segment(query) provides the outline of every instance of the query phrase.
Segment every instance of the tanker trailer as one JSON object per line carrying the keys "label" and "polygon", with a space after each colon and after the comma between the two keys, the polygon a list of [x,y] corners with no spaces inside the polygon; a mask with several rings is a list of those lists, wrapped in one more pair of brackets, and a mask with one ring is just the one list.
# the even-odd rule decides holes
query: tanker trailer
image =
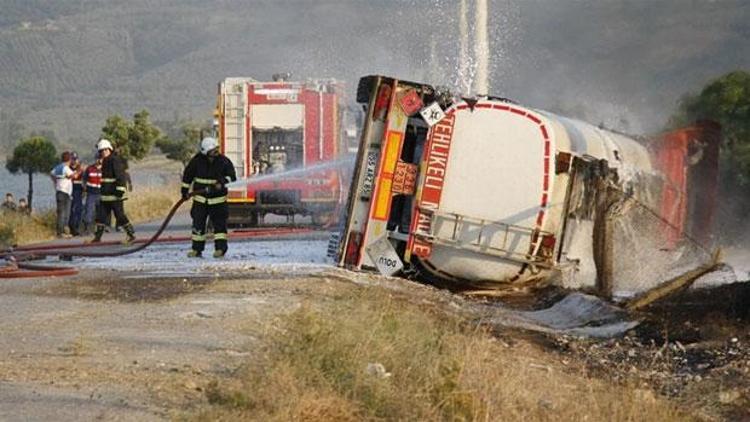
{"label": "tanker trailer", "polygon": [[[617,261],[623,244],[640,242],[640,236],[650,237],[649,248],[669,255],[669,260],[685,253],[673,233],[684,234],[687,179],[672,180],[661,171],[662,163],[676,163],[669,154],[686,154],[686,150],[664,148],[660,139],[636,138],[497,97],[458,98],[429,85],[380,76],[361,78],[356,99],[368,105],[347,207],[348,215],[333,252],[339,265],[351,269],[376,269],[387,275],[402,274],[418,276],[430,282],[457,289],[488,288],[554,283],[573,288],[595,289],[611,297],[617,276],[630,263]],[[639,223],[622,228],[612,227],[617,215],[627,215],[635,208],[640,219],[645,215],[656,224]]]}

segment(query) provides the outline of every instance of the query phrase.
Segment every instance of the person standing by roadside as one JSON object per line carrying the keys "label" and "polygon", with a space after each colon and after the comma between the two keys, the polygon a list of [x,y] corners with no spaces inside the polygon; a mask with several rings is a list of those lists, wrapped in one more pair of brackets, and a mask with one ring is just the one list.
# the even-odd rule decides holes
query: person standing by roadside
{"label": "person standing by roadside", "polygon": [[18,202],[18,204],[17,211],[21,213],[30,214],[31,212],[28,206],[27,200],[24,198],[20,198]]}
{"label": "person standing by roadside", "polygon": [[71,157],[70,152],[66,151],[61,154],[61,162],[51,171],[51,177],[54,183],[56,192],[56,204],[57,208],[56,229],[57,238],[70,237],[64,230],[67,225],[70,217],[71,197],[73,188],[72,179],[76,174],[70,167]]}
{"label": "person standing by roadside", "polygon": [[73,188],[71,198],[71,210],[69,224],[70,233],[74,236],[78,236],[80,229],[83,210],[83,194],[84,190],[83,179],[83,166],[76,152],[71,152],[71,169],[76,173],[72,179]]}
{"label": "person standing by roadside", "polygon": [[6,194],[4,202],[2,204],[2,210],[5,211],[16,211],[17,209],[17,205],[15,201],[14,197],[12,193],[8,192]]}
{"label": "person standing by roadside", "polygon": [[99,208],[102,173],[101,174],[102,164],[101,158],[97,158],[94,164],[88,166],[84,172],[83,176],[85,193],[86,193],[85,204],[83,211],[83,228],[85,234],[93,234],[97,208]]}
{"label": "person standing by roadside", "polygon": [[115,214],[116,226],[122,227],[126,235],[125,244],[132,243],[135,239],[134,227],[129,221],[124,210],[124,202],[127,190],[124,163],[120,156],[114,152],[114,148],[108,139],[102,139],[97,143],[97,148],[102,159],[102,171],[100,205],[96,220],[96,231],[92,243],[100,242],[107,222],[111,214]]}

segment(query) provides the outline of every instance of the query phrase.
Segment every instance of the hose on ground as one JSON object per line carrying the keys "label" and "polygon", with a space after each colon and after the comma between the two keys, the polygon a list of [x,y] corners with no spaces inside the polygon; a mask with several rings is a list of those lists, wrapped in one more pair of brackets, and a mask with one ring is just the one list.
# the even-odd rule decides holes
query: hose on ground
{"label": "hose on ground", "polygon": [[127,249],[116,251],[94,251],[70,250],[65,248],[21,251],[6,250],[0,253],[0,257],[10,261],[7,266],[0,268],[0,278],[17,278],[32,277],[73,275],[78,273],[77,269],[70,267],[64,267],[30,264],[25,261],[56,255],[67,257],[116,257],[131,254],[143,250],[155,242],[162,234],[179,208],[189,199],[193,196],[202,193],[202,191],[193,191],[187,197],[181,198],[175,203],[158,229],[147,241]]}
{"label": "hose on ground", "polygon": [[11,263],[0,269],[0,279],[5,278],[23,278],[42,277],[61,276],[74,275],[78,274],[78,269],[71,267],[52,266],[31,264],[23,262],[11,262]]}
{"label": "hose on ground", "polygon": [[[33,250],[26,252],[21,252],[20,256],[23,260],[40,258],[53,255],[59,255],[69,257],[75,256],[82,257],[116,257],[131,254],[142,250],[148,247],[156,241],[162,234],[181,205],[193,196],[202,193],[202,191],[191,192],[188,197],[182,198],[174,204],[158,229],[151,237],[144,242],[127,249],[116,251],[81,251],[61,249],[50,249],[42,251],[37,250]],[[19,253],[10,253],[18,259]]]}

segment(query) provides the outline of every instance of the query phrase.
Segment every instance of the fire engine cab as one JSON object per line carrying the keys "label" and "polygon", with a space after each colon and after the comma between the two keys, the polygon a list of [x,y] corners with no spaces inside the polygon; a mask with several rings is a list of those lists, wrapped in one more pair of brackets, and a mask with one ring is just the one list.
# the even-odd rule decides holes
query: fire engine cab
{"label": "fire engine cab", "polygon": [[341,176],[337,168],[326,168],[320,164],[333,161],[349,153],[348,136],[342,136],[341,84],[334,80],[309,80],[301,82],[288,81],[289,74],[275,75],[272,82],[261,82],[251,78],[229,77],[218,84],[218,96],[215,114],[215,127],[222,151],[235,165],[238,178],[243,182],[229,188],[229,224],[235,226],[254,226],[260,224],[266,214],[278,214],[293,219],[295,214],[311,216],[314,224],[329,224],[335,217],[337,208],[341,200]]}

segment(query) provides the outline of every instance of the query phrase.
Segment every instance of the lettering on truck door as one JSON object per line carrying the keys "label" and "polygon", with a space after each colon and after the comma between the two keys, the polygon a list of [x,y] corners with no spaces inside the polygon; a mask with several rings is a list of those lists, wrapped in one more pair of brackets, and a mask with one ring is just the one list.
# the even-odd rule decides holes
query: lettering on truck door
{"label": "lettering on truck door", "polygon": [[448,112],[444,118],[430,129],[429,142],[426,148],[423,163],[424,172],[422,178],[421,188],[418,195],[413,215],[412,225],[413,231],[409,238],[410,245],[406,248],[419,258],[428,258],[433,248],[429,242],[414,236],[414,233],[425,235],[431,234],[432,215],[426,210],[437,210],[440,204],[452,139],[455,116],[453,112]]}

